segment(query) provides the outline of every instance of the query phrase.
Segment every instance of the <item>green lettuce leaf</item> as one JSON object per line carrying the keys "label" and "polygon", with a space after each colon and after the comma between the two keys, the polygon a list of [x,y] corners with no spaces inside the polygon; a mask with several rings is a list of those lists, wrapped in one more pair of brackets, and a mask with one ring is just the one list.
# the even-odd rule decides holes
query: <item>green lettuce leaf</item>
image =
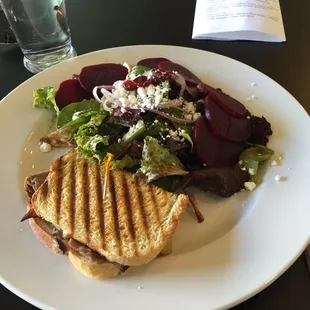
{"label": "green lettuce leaf", "polygon": [[57,128],[69,127],[85,123],[87,123],[93,115],[98,114],[104,114],[100,104],[94,100],[83,100],[82,102],[72,103],[64,107],[60,112],[57,119]]}
{"label": "green lettuce leaf", "polygon": [[241,153],[239,157],[239,164],[242,170],[246,171],[249,173],[251,182],[257,182],[257,174],[259,167],[260,164],[267,160],[274,154],[273,150],[267,147],[260,145],[253,145]]}
{"label": "green lettuce leaf", "polygon": [[182,187],[184,183],[184,179],[182,177],[178,176],[166,176],[168,177],[163,177],[152,182],[152,184],[153,184],[167,191],[175,193],[179,191]]}
{"label": "green lettuce leaf", "polygon": [[59,109],[56,104],[55,98],[56,92],[54,88],[55,87],[47,86],[38,89],[33,92],[33,107],[35,108],[39,108],[50,109],[55,110],[57,114],[59,113]]}
{"label": "green lettuce leaf", "polygon": [[141,120],[139,120],[136,125],[131,126],[128,132],[123,136],[122,143],[128,143],[133,141],[137,139],[144,133],[146,129],[143,121]]}
{"label": "green lettuce leaf", "polygon": [[189,173],[184,170],[183,166],[177,157],[173,154],[169,152],[169,150],[159,145],[158,141],[154,138],[148,136],[144,139],[144,143],[142,155],[141,166],[137,173],[140,176],[145,178],[148,183],[153,181],[162,177],[173,175],[185,175]]}
{"label": "green lettuce leaf", "polygon": [[134,167],[135,166],[139,165],[140,161],[140,160],[133,158],[130,156],[126,154],[123,158],[119,160],[115,160],[111,162],[111,168],[114,169],[129,169]]}
{"label": "green lettuce leaf", "polygon": [[150,71],[150,68],[144,66],[136,65],[136,67],[135,65],[127,75],[127,79],[133,79],[139,76],[139,75],[143,75],[145,72]]}
{"label": "green lettuce leaf", "polygon": [[107,151],[107,147],[109,144],[109,137],[107,136],[93,135],[95,136],[76,136],[75,139],[78,146],[78,150],[84,153],[88,159],[89,158],[94,157],[101,161],[105,158]]}
{"label": "green lettuce leaf", "polygon": [[[100,126],[105,117],[105,115],[97,114],[98,115],[93,115],[88,123],[80,125],[76,134],[76,136],[93,136],[100,133],[99,132]],[[66,125],[65,128],[67,127]]]}

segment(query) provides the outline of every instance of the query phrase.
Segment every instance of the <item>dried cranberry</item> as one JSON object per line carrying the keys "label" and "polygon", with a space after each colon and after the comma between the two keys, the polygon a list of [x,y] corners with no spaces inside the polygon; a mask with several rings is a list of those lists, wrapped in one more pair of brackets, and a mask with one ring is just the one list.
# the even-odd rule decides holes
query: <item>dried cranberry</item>
{"label": "dried cranberry", "polygon": [[123,82],[123,85],[126,90],[131,91],[135,90],[137,89],[137,85],[134,81],[130,80],[127,80]]}
{"label": "dried cranberry", "polygon": [[137,85],[139,87],[143,86],[146,81],[147,81],[147,77],[143,76],[139,76],[137,77],[133,80]]}

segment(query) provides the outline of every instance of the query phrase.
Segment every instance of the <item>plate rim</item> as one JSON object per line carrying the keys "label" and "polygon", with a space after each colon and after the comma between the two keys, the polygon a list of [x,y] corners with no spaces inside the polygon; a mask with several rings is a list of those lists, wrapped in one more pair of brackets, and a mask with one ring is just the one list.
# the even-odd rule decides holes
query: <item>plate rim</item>
{"label": "plate rim", "polygon": [[[17,90],[25,84],[29,83],[30,80],[37,79],[36,77],[45,74],[51,70],[54,70],[65,63],[74,61],[78,58],[90,57],[93,55],[115,50],[129,48],[133,47],[136,48],[146,47],[153,48],[176,48],[183,49],[192,50],[215,55],[225,58],[227,60],[232,61],[247,67],[261,74],[266,78],[270,80],[274,83],[280,86],[280,88],[286,92],[298,105],[302,110],[302,112],[309,116],[309,115],[305,109],[290,92],[285,89],[284,87],[274,80],[260,71],[236,59],[212,52],[200,49],[188,47],[169,45],[129,45],[127,46],[122,46],[99,50],[87,53],[81,55],[76,58],[68,60],[31,77],[20,84],[7,94],[0,102],[0,105]],[[245,294],[227,305],[223,306],[223,309],[227,307],[232,307],[252,297],[263,290],[278,279],[283,273],[289,269],[298,258],[301,254],[306,248],[310,240],[310,236],[306,237],[303,247],[295,255],[278,273],[268,280],[262,285],[255,290],[250,293]],[[48,304],[42,303],[38,300],[33,298],[29,295],[24,293],[17,287],[11,284],[9,280],[5,279],[0,273],[0,283],[12,292],[26,301],[34,305],[43,309],[52,309]]]}

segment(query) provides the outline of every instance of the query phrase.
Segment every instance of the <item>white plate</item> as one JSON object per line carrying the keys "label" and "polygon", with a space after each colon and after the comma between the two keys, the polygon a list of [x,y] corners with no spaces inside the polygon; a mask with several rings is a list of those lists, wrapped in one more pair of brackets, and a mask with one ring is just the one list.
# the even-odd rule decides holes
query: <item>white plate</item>
{"label": "white plate", "polygon": [[[228,58],[203,51],[185,48],[165,46],[130,46],[100,51],[82,56],[54,67],[29,79],[6,97],[0,105],[1,166],[0,183],[1,206],[0,229],[0,272],[1,282],[12,291],[34,305],[46,309],[70,310],[87,309],[177,309],[217,309],[233,306],[260,291],[282,274],[295,260],[306,247],[310,234],[310,189],[310,155],[309,140],[310,124],[308,115],[293,97],[275,82],[261,73],[243,64]],[[249,110],[258,115],[265,115],[271,123],[274,130],[270,145],[276,152],[275,158],[281,165],[272,168],[267,162],[262,185],[251,194],[243,192],[228,199],[219,199],[207,194],[200,195],[203,204],[201,208],[206,219],[202,225],[197,225],[190,213],[185,215],[174,239],[174,250],[172,255],[158,259],[144,267],[132,268],[124,275],[108,281],[96,281],[85,277],[73,268],[66,257],[54,254],[43,246],[34,236],[27,223],[18,222],[25,211],[26,199],[21,187],[25,176],[46,169],[56,153],[43,154],[38,151],[38,139],[48,130],[51,113],[32,108],[32,90],[45,85],[57,85],[63,80],[71,77],[72,73],[78,73],[83,66],[104,62],[123,62],[134,63],[140,59],[154,56],[164,56],[187,67],[208,83],[221,88],[246,104]],[[283,182],[275,182],[275,174],[288,178]],[[247,102],[250,95],[255,95],[257,99]],[[258,86],[251,86],[254,81]]]}

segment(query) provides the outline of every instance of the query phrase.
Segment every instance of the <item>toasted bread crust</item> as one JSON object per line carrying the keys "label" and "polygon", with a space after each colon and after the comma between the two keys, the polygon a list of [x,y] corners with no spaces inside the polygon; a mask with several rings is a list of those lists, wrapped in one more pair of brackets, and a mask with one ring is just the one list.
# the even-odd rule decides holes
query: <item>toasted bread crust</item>
{"label": "toasted bread crust", "polygon": [[119,267],[114,264],[107,261],[104,261],[100,263],[96,262],[91,262],[86,260],[77,252],[71,249],[69,252],[68,256],[70,261],[74,267],[84,275],[91,278],[98,279],[102,280],[114,277],[121,273]]}
{"label": "toasted bread crust", "polygon": [[[30,226],[35,236],[39,239],[42,244],[51,249],[51,250],[57,254],[66,254],[60,246],[59,243],[55,237],[53,237],[51,231],[49,231],[48,223],[40,218],[30,218],[29,221]],[[27,208],[28,211],[30,209],[30,205],[28,203]]]}

